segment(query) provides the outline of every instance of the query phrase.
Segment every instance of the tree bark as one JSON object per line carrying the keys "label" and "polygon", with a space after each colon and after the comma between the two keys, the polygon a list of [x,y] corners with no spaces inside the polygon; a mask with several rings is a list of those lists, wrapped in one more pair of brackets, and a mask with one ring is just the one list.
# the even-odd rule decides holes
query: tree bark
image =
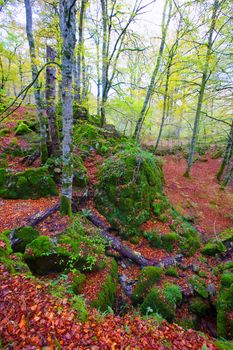
{"label": "tree bark", "polygon": [[[49,144],[48,150],[49,156],[55,156],[59,154],[59,140],[56,119],[56,68],[53,66],[47,66],[46,71],[46,103],[47,101],[46,109],[48,121],[48,146]],[[56,52],[51,46],[47,46],[47,62],[54,61],[56,60]]]}
{"label": "tree bark", "polygon": [[[41,161],[43,165],[46,161],[48,156],[47,145],[47,126],[46,119],[44,115],[43,106],[41,95],[39,83],[37,79],[34,84],[34,94],[36,106],[38,117],[40,124],[40,129],[41,157]],[[35,44],[32,27],[32,15],[31,0],[24,0],[25,7],[26,13],[26,28],[27,36],[29,47],[31,63],[32,77],[33,81],[37,77],[38,69],[36,63],[36,53]]]}
{"label": "tree bark", "polygon": [[76,39],[76,1],[72,0],[60,0],[60,25],[63,42],[62,53],[62,115],[63,129],[62,131],[63,135],[62,148],[63,168],[62,177],[61,204],[60,209],[62,215],[72,215],[71,203],[72,199],[73,166],[72,155],[73,150],[72,147],[73,112],[72,82],[73,60],[74,51]]}
{"label": "tree bark", "polygon": [[229,134],[227,143],[226,148],[224,153],[224,157],[218,172],[217,175],[217,179],[220,180],[221,180],[221,178],[225,169],[226,165],[229,164],[231,157],[233,153],[233,119],[232,122],[230,132]]}

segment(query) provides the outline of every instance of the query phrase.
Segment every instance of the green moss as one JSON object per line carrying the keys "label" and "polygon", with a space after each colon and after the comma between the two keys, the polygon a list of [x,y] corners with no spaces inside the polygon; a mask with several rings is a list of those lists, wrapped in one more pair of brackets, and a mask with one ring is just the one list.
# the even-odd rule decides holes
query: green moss
{"label": "green moss", "polygon": [[19,240],[15,245],[14,243],[13,249],[15,252],[19,252],[23,253],[25,249],[26,245],[30,243],[39,236],[39,231],[29,226],[25,226],[14,230],[14,238],[20,239]]}
{"label": "green moss", "polygon": [[170,322],[175,318],[176,305],[182,300],[182,295],[181,291],[179,287],[173,284],[166,284],[164,289],[152,288],[151,290],[147,295],[143,303],[140,308],[142,314],[148,314],[148,312],[152,312],[152,313],[156,312],[160,314],[167,320]]}
{"label": "green moss", "polygon": [[228,288],[222,286],[219,293],[217,303],[217,333],[219,337],[221,337],[231,339],[233,338],[232,325],[232,320],[228,316],[233,310],[233,284]]}
{"label": "green moss", "polygon": [[176,268],[172,266],[169,267],[168,266],[165,272],[165,275],[174,277],[178,278],[179,276]]}
{"label": "green moss", "polygon": [[201,252],[203,255],[212,256],[216,255],[217,253],[221,253],[225,251],[225,247],[223,243],[219,242],[215,242],[217,243],[207,243],[201,250]]}
{"label": "green moss", "polygon": [[191,300],[190,307],[190,311],[200,317],[206,315],[207,312],[209,308],[208,304],[200,298],[195,298]]}
{"label": "green moss", "polygon": [[8,136],[10,132],[7,128],[4,128],[0,130],[0,137]]}
{"label": "green moss", "polygon": [[137,304],[142,302],[144,297],[153,286],[154,284],[160,280],[163,270],[162,268],[158,267],[148,266],[150,267],[144,267],[140,272],[138,281],[133,291],[132,298],[134,304]]}
{"label": "green moss", "polygon": [[15,134],[16,135],[22,135],[32,132],[32,131],[26,123],[22,121],[22,122],[19,123],[16,129]]}
{"label": "green moss", "polygon": [[73,290],[75,294],[80,294],[82,289],[83,283],[84,283],[86,279],[86,275],[77,270],[73,278],[72,286],[72,290]]}
{"label": "green moss", "polygon": [[221,277],[221,285],[225,287],[230,287],[231,285],[232,283],[233,285],[233,273],[229,272],[224,272]]}
{"label": "green moss", "polygon": [[103,311],[107,310],[109,306],[110,307],[113,307],[116,295],[117,281],[118,274],[117,269],[117,265],[115,261],[116,260],[112,260],[111,265],[110,272],[107,276],[106,280],[104,282],[101,287],[101,289],[98,293],[95,300],[91,301],[91,306],[92,306]]}
{"label": "green moss", "polygon": [[34,198],[32,199],[58,194],[56,186],[54,182],[51,177],[47,174],[46,169],[42,168],[36,168],[34,169],[29,169],[23,172],[13,174],[9,172],[5,169],[0,169],[0,197],[7,198],[15,199],[19,198],[23,199]]}
{"label": "green moss", "polygon": [[233,341],[216,340],[214,344],[216,345],[218,349],[223,350],[233,350]]}
{"label": "green moss", "polygon": [[87,169],[85,167],[81,158],[77,156],[74,156],[73,165],[74,169],[73,176],[73,184],[78,187],[82,187],[80,188],[86,187],[86,186],[88,183]]}
{"label": "green moss", "polygon": [[150,217],[150,212],[152,204],[157,193],[162,191],[163,177],[160,163],[153,155],[138,148],[127,151],[122,151],[111,157],[102,165],[99,175],[99,181],[95,198],[96,205],[101,213],[106,216],[111,225],[119,229],[121,233],[126,237],[132,236],[140,234],[140,225]]}
{"label": "green moss", "polygon": [[78,318],[81,322],[85,322],[86,321],[88,317],[88,313],[87,308],[84,297],[80,295],[74,295],[76,296],[72,296],[71,300],[70,300],[72,308],[76,310],[78,314]]}
{"label": "green moss", "polygon": [[174,243],[179,239],[178,235],[174,232],[169,233],[161,235],[162,234],[159,234],[155,231],[151,231],[149,232],[144,232],[144,236],[148,239],[150,246],[154,247],[155,248],[162,248],[170,252],[173,250]]}
{"label": "green moss", "polygon": [[61,195],[60,198],[60,212],[62,216],[69,215],[67,216],[72,217],[72,203],[71,199],[63,195]]}
{"label": "green moss", "polygon": [[189,280],[189,282],[191,285],[194,291],[200,296],[205,299],[208,298],[208,293],[206,284],[204,280],[195,276],[193,278]]}
{"label": "green moss", "polygon": [[0,233],[0,257],[6,257],[10,255],[12,253],[11,242],[8,236],[9,232],[10,231],[6,231],[2,233]]}

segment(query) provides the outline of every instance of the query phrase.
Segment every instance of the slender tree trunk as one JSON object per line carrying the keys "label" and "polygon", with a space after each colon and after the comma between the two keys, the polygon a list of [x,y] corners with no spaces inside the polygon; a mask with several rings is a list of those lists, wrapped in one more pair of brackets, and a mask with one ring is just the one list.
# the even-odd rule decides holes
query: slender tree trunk
{"label": "slender tree trunk", "polygon": [[[156,83],[156,80],[158,72],[159,71],[165,44],[168,28],[171,18],[171,10],[172,6],[170,0],[166,0],[163,11],[162,26],[162,37],[161,39],[159,51],[154,69],[149,86],[148,87],[147,92],[140,115],[136,124],[135,130],[134,133],[134,138],[138,140],[140,136],[141,131],[149,104],[151,97],[153,94]],[[169,4],[169,11],[167,21],[166,20],[166,12],[168,4]]]}
{"label": "slender tree trunk", "polygon": [[[56,119],[56,68],[53,66],[47,66],[46,71],[46,101],[47,103],[46,108],[48,123],[48,136],[49,143],[48,151],[50,157],[50,155],[54,156],[59,154],[59,140]],[[47,62],[54,61],[56,60],[56,52],[51,46],[47,46]]]}
{"label": "slender tree trunk", "polygon": [[76,93],[77,101],[80,105],[82,102],[83,96],[85,99],[85,94],[83,91],[83,85],[85,78],[86,71],[85,68],[85,63],[84,42],[84,29],[85,13],[86,5],[88,1],[89,0],[81,0],[81,5],[79,17],[78,40],[77,61],[77,74]]}
{"label": "slender tree trunk", "polygon": [[101,89],[101,81],[100,64],[100,52],[99,41],[97,41],[96,46],[97,62],[97,67],[96,65],[97,73],[97,115],[100,115],[100,105]]}
{"label": "slender tree trunk", "polygon": [[[168,90],[169,86],[170,72],[171,64],[169,64],[166,76],[165,91],[163,99],[163,109],[162,118],[160,126],[159,132],[156,143],[155,148],[156,150],[158,146],[161,138],[162,133],[165,120],[166,119],[168,106],[167,107],[168,101]],[[171,62],[172,64],[172,61]]]}
{"label": "slender tree trunk", "polygon": [[73,58],[76,39],[76,1],[72,0],[60,0],[60,21],[61,33],[63,41],[62,54],[62,110],[63,132],[62,150],[63,164],[62,183],[61,208],[60,208],[62,215],[72,215],[71,203],[72,199],[73,166],[72,155],[72,139],[73,117],[73,108],[72,85]]}
{"label": "slender tree trunk", "polygon": [[223,159],[220,167],[217,174],[217,179],[220,180],[227,164],[229,164],[231,158],[233,153],[233,119],[232,122],[230,132],[229,134],[227,143],[226,148],[224,153],[224,157]]}
{"label": "slender tree trunk", "polygon": [[203,69],[201,84],[199,93],[197,106],[195,118],[194,123],[193,133],[191,142],[189,154],[187,162],[187,168],[185,173],[184,176],[189,177],[195,151],[198,136],[200,119],[201,115],[202,106],[204,95],[206,84],[209,77],[208,78],[209,66],[209,60],[210,60],[213,43],[213,35],[215,28],[216,23],[217,11],[219,7],[219,1],[215,0],[213,5],[213,9],[212,13],[211,22],[208,39],[204,70]]}
{"label": "slender tree trunk", "polygon": [[108,17],[107,4],[107,0],[101,0],[102,18],[102,28],[103,32],[102,45],[102,88],[101,109],[101,124],[103,127],[106,123],[106,111],[107,91],[107,86],[108,82],[107,79],[108,73],[107,75],[108,65],[108,34],[107,30],[108,26]]}
{"label": "slender tree trunk", "polygon": [[[43,105],[40,90],[40,86],[37,78],[34,84],[34,94],[36,106],[38,117],[40,124],[40,132],[41,154],[41,160],[42,164],[46,162],[48,156],[47,147],[47,125],[46,120],[43,109]],[[31,4],[30,0],[24,0],[25,7],[26,13],[26,29],[29,47],[31,63],[32,77],[33,81],[37,77],[38,73],[36,62],[36,56],[35,43],[33,35],[32,26],[32,11]]]}

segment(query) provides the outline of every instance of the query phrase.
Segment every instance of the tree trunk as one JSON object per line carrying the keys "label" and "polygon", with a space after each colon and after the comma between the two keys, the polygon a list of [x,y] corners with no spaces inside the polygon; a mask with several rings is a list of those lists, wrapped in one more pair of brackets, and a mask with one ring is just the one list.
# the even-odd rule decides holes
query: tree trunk
{"label": "tree trunk", "polygon": [[[48,150],[49,156],[55,156],[59,154],[59,140],[56,119],[56,68],[53,66],[47,66],[46,71],[46,100],[47,104],[46,109],[48,121],[48,146],[49,144]],[[56,52],[51,46],[47,46],[47,62],[55,61],[56,57]]]}
{"label": "tree trunk", "polygon": [[[158,72],[159,71],[165,44],[168,28],[171,18],[171,10],[172,6],[170,0],[166,0],[163,11],[162,26],[162,36],[158,55],[154,69],[149,86],[148,87],[147,92],[140,115],[140,116],[136,124],[135,130],[134,133],[134,138],[138,140],[140,136],[141,131],[149,104],[151,97],[153,94],[156,83],[156,80]],[[166,22],[165,24],[166,16],[166,12],[168,4],[169,2],[169,9],[168,18]]]}
{"label": "tree trunk", "polygon": [[227,164],[229,164],[231,156],[232,156],[233,152],[233,119],[232,122],[230,132],[228,138],[227,145],[225,150],[224,157],[218,172],[217,175],[217,179],[220,180]]}
{"label": "tree trunk", "polygon": [[36,79],[34,86],[34,94],[36,106],[38,117],[40,124],[40,132],[41,154],[41,161],[43,165],[46,161],[48,156],[47,145],[47,125],[43,110],[43,105],[40,92],[40,86],[38,80],[38,71],[36,63],[36,56],[35,43],[33,35],[32,26],[32,11],[31,4],[30,0],[24,0],[25,7],[26,13],[26,29],[29,47],[31,63],[32,77],[33,80]]}
{"label": "tree trunk", "polygon": [[102,18],[102,27],[103,32],[102,45],[102,89],[101,110],[101,126],[104,126],[106,123],[106,109],[105,105],[107,100],[106,92],[107,94],[107,80],[108,60],[108,35],[107,30],[108,26],[107,21],[108,21],[107,8],[107,0],[101,0]]}
{"label": "tree trunk", "polygon": [[210,60],[213,43],[213,36],[216,24],[217,13],[218,7],[219,9],[219,4],[218,0],[214,0],[211,22],[208,39],[204,70],[203,69],[201,84],[199,93],[197,106],[195,118],[194,123],[193,133],[191,142],[189,154],[187,162],[187,168],[185,173],[184,176],[189,177],[195,151],[198,136],[200,119],[202,106],[204,95],[206,84],[209,78],[208,76],[209,68],[209,62]]}
{"label": "tree trunk", "polygon": [[62,54],[62,111],[63,133],[62,149],[63,167],[62,178],[61,211],[62,215],[72,215],[71,203],[72,199],[73,164],[72,157],[72,139],[73,117],[73,108],[72,85],[73,58],[76,39],[75,32],[76,34],[76,1],[72,0],[60,0],[60,21],[61,33],[63,41]]}

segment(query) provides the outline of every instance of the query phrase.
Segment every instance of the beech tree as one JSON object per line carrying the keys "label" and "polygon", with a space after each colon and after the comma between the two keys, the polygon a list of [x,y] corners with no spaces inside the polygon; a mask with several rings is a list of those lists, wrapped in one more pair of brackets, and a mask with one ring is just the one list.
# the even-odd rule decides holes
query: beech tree
{"label": "beech tree", "polygon": [[62,179],[61,202],[61,213],[64,215],[68,214],[70,217],[72,214],[71,204],[72,202],[72,191],[73,173],[72,150],[73,107],[73,101],[72,84],[73,80],[72,76],[73,72],[73,59],[76,40],[76,0],[60,0],[60,26],[62,41],[63,41],[62,46],[62,129],[62,154],[63,166]]}

